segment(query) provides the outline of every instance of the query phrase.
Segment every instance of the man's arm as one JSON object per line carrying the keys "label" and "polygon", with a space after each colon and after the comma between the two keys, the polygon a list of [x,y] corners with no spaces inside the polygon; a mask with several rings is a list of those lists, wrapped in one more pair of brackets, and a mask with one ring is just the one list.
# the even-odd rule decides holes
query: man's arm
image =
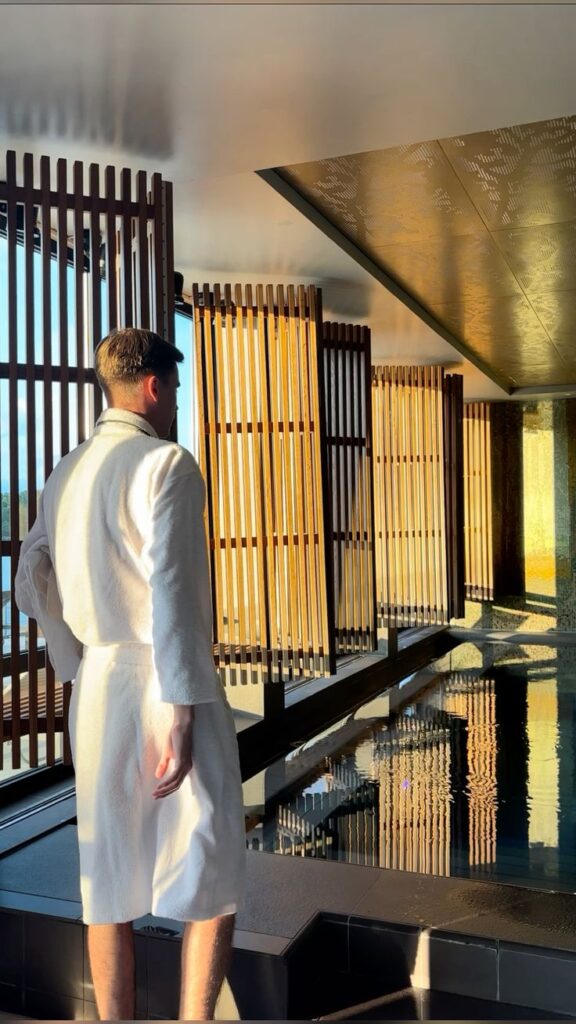
{"label": "man's arm", "polygon": [[143,559],[149,573],[152,607],[152,635],[154,662],[160,685],[162,701],[177,705],[191,705],[218,700],[222,694],[222,686],[213,658],[212,607],[206,536],[203,515],[206,493],[205,483],[192,455],[179,446],[154,501],[150,536],[143,549]]}
{"label": "man's arm", "polygon": [[50,553],[43,506],[43,495],[41,493],[36,521],[22,543],[15,581],[15,600],[20,611],[37,621],[46,639],[48,654],[58,680],[63,682],[75,679],[83,654],[83,647],[63,619],[61,598],[58,590],[56,576]]}
{"label": "man's arm", "polygon": [[[166,797],[177,790],[192,767],[194,705],[220,699],[222,692],[222,685],[213,660],[211,593],[206,538],[203,515],[206,495],[205,484],[194,459],[186,450],[178,448],[154,503],[151,535],[142,555],[149,569],[152,603],[152,629],[154,662],[160,685],[162,700],[173,705],[173,723],[165,742],[155,776],[161,780],[152,793],[155,799]],[[170,761],[173,769],[167,774]]]}

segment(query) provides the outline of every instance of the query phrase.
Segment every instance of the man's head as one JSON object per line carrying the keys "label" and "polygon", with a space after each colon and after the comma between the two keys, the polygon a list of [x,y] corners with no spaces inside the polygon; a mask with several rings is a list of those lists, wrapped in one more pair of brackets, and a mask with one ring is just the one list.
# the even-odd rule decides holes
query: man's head
{"label": "man's head", "polygon": [[168,438],[176,411],[176,390],[179,385],[177,363],[185,359],[182,352],[153,332],[138,328],[115,328],[99,343],[95,351],[95,368],[96,376],[110,408],[120,408],[140,414],[152,425],[160,437]]}

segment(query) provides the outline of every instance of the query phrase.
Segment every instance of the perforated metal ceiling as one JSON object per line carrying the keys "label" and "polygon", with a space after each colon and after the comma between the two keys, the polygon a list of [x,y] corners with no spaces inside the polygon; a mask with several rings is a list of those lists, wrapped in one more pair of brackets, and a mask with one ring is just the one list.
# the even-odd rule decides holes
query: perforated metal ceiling
{"label": "perforated metal ceiling", "polygon": [[576,384],[576,116],[280,168],[278,173],[475,354],[514,386]]}

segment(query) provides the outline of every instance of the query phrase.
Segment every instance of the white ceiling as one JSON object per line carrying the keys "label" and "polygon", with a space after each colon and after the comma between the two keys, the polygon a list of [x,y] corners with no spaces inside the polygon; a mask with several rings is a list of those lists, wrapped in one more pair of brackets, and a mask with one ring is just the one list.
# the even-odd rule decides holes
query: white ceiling
{"label": "white ceiling", "polygon": [[161,172],[175,184],[175,252],[187,289],[192,281],[313,282],[323,287],[325,313],[330,317],[368,323],[372,326],[374,360],[450,362],[465,371],[465,397],[504,397],[504,393],[449,346],[252,172],[259,169],[573,114],[576,106],[575,7],[560,5],[241,5],[20,5],[2,6],[0,22],[0,154],[7,148]]}

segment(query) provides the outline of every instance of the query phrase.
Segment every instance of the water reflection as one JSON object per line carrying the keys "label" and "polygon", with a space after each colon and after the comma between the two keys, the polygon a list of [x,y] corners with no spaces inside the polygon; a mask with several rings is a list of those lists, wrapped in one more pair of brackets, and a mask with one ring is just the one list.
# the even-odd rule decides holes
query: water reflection
{"label": "water reflection", "polygon": [[[488,670],[474,669],[439,673],[437,684],[389,720],[374,719],[344,746],[336,740],[333,751],[303,775],[297,788],[277,788],[277,795],[267,801],[264,812],[252,818],[248,841],[249,848],[446,876],[454,875],[572,890],[576,887],[576,869],[573,863],[576,811],[573,724],[576,720],[576,697],[573,671],[563,671],[561,650],[554,665],[496,662]],[[298,752],[291,756],[289,777],[294,778]]]}

